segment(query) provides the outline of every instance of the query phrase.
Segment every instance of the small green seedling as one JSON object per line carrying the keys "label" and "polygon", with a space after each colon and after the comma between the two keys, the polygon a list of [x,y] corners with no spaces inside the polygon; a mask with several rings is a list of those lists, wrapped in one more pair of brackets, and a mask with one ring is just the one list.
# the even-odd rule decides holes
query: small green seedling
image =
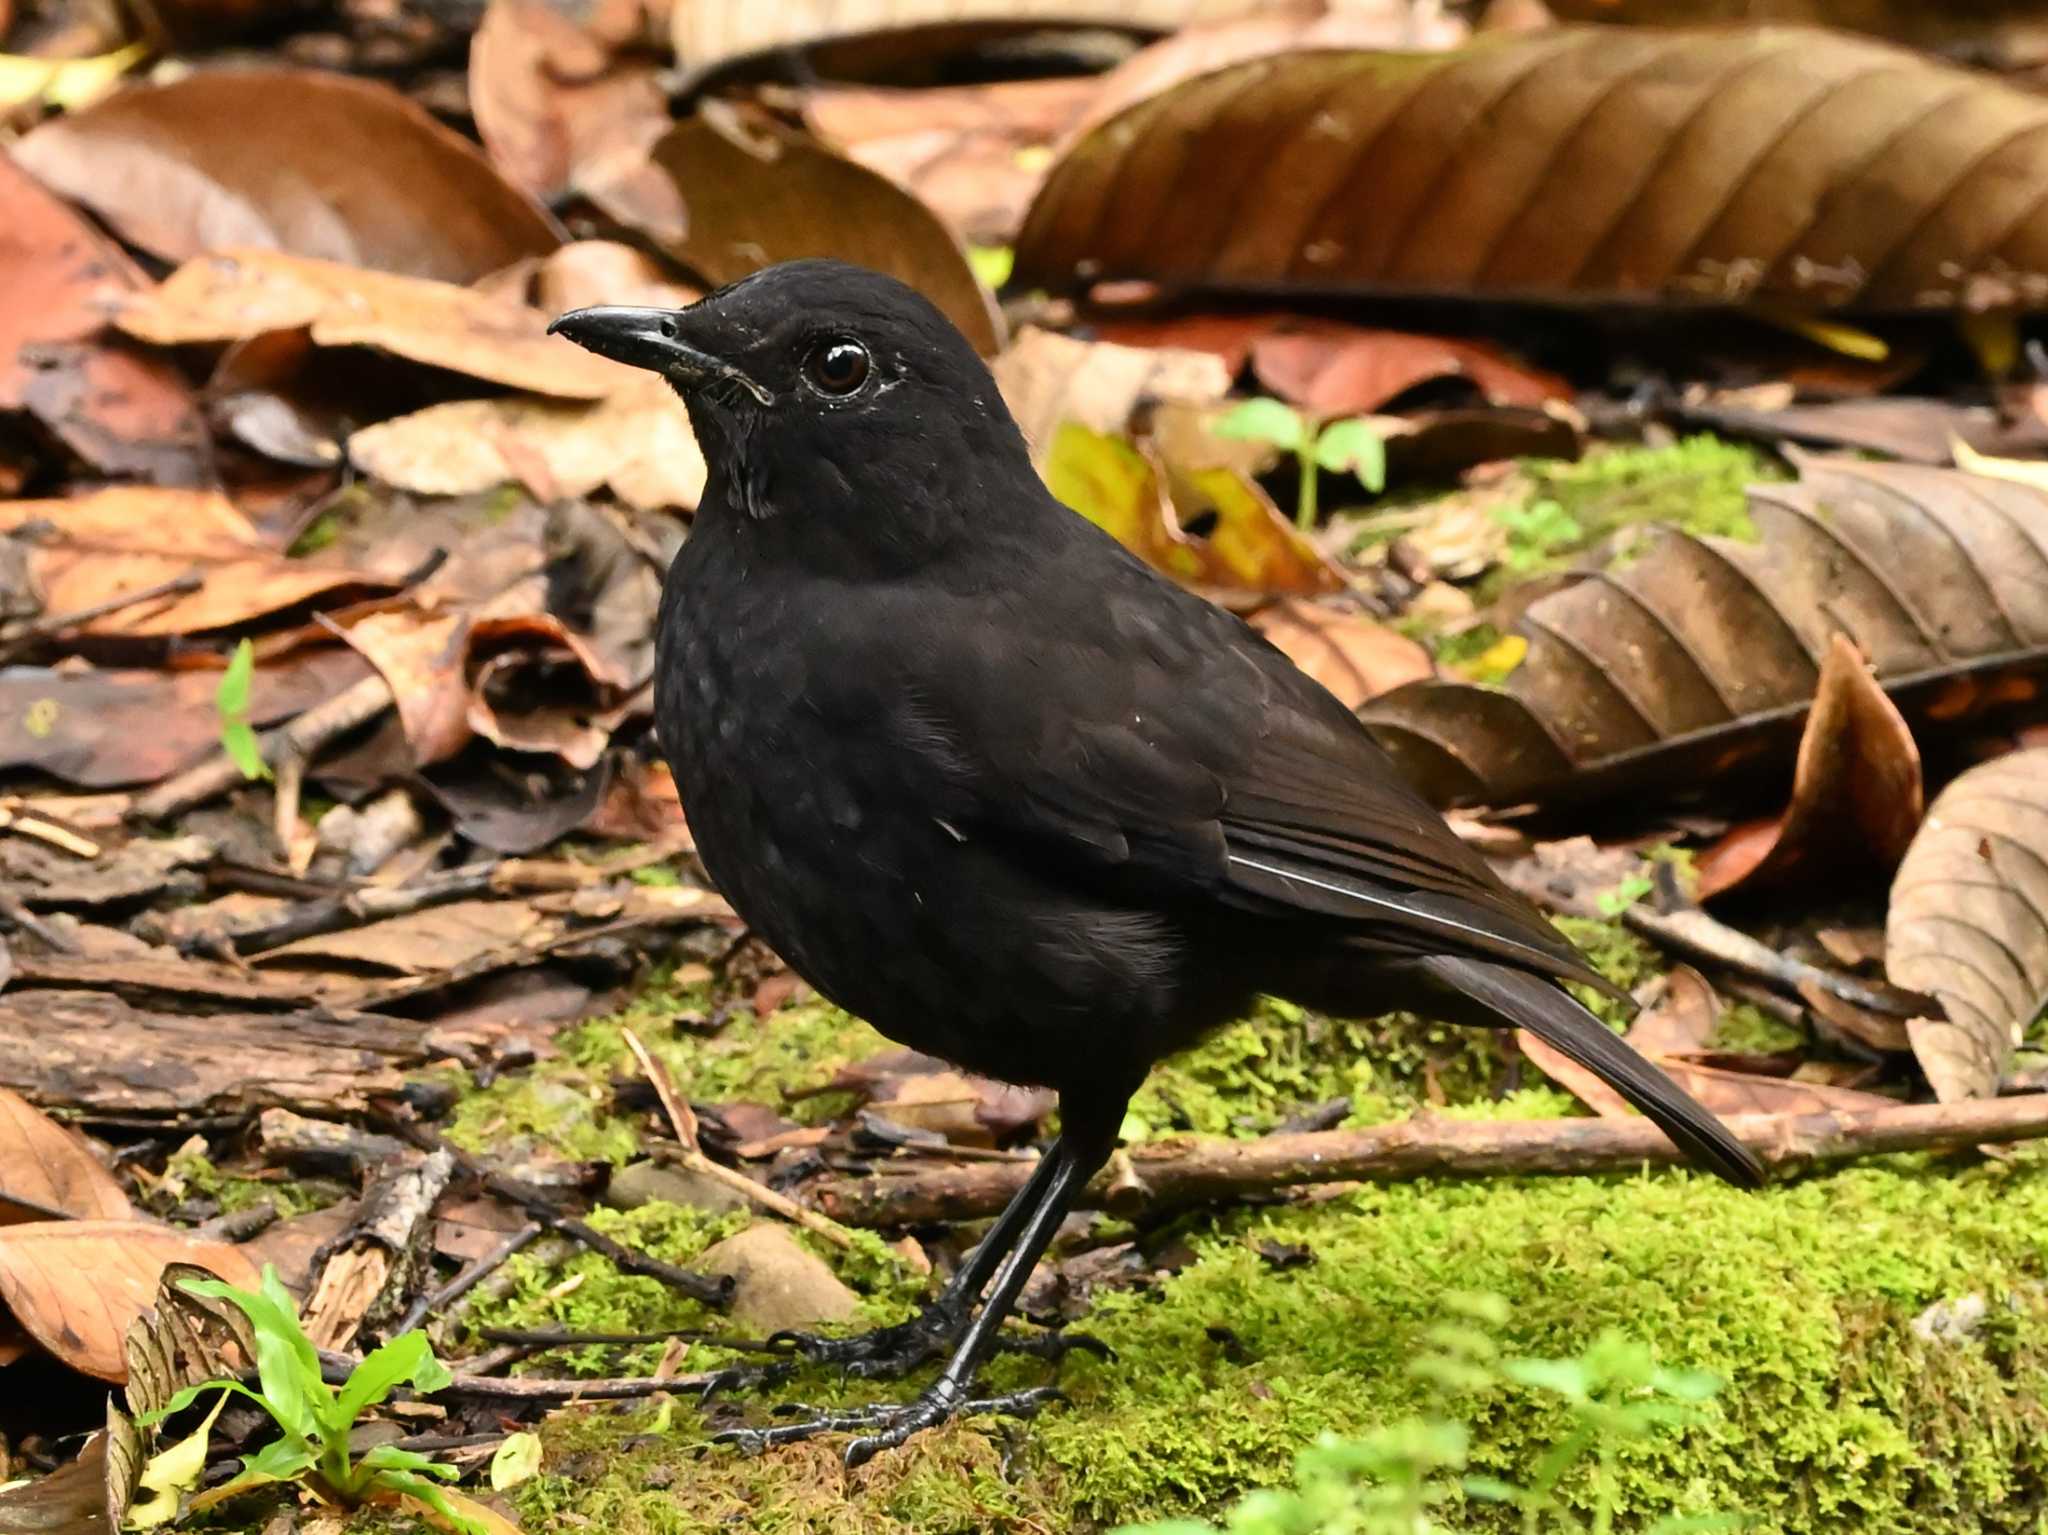
{"label": "small green seedling", "polygon": [[1218,436],[1232,439],[1264,441],[1299,458],[1300,471],[1296,523],[1305,531],[1316,522],[1318,470],[1354,475],[1367,491],[1376,494],[1384,489],[1386,466],[1384,441],[1364,418],[1350,418],[1322,424],[1278,400],[1263,397],[1246,400],[1223,415],[1212,428]]}
{"label": "small green seedling", "polygon": [[485,1522],[461,1511],[434,1479],[454,1479],[457,1469],[391,1445],[374,1446],[359,1457],[351,1456],[348,1436],[358,1417],[404,1384],[425,1392],[444,1388],[452,1378],[434,1356],[423,1332],[406,1332],[364,1357],[338,1391],[323,1380],[319,1355],[301,1327],[294,1304],[271,1265],[265,1265],[258,1294],[215,1280],[189,1280],[183,1287],[193,1294],[230,1301],[245,1313],[253,1327],[260,1391],[253,1391],[236,1381],[217,1380],[187,1387],[145,1422],[161,1421],[211,1390],[248,1397],[277,1424],[282,1436],[244,1459],[240,1475],[194,1500],[193,1510],[269,1483],[301,1482],[330,1504],[350,1509],[385,1495],[414,1498],[469,1535],[485,1535]]}
{"label": "small green seedling", "polygon": [[272,773],[263,756],[257,735],[249,720],[250,699],[255,657],[252,643],[245,638],[239,642],[221,679],[216,694],[220,742],[224,751],[248,780],[269,779]]}

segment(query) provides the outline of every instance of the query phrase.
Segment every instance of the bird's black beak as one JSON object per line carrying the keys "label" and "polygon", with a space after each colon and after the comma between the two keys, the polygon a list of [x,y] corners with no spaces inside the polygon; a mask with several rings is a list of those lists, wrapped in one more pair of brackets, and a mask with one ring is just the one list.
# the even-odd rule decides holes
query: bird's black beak
{"label": "bird's black beak", "polygon": [[682,387],[725,381],[738,385],[762,404],[773,403],[770,392],[735,366],[681,340],[685,311],[629,306],[594,306],[571,311],[553,320],[547,333],[559,335],[603,357],[663,374]]}

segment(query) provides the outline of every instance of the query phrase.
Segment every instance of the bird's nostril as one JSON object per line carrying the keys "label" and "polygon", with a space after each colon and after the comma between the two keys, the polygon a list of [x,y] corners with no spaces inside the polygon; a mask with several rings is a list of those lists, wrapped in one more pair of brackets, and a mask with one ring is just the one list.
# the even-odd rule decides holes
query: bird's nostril
{"label": "bird's nostril", "polygon": [[671,318],[662,318],[659,328],[663,337],[672,339],[676,336],[677,330],[675,321]]}

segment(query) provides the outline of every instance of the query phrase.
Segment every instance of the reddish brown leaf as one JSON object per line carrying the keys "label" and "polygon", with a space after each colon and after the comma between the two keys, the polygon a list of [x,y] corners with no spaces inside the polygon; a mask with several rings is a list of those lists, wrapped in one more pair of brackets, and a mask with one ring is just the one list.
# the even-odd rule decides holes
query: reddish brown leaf
{"label": "reddish brown leaf", "polygon": [[0,502],[0,533],[39,523],[49,527],[32,546],[30,565],[51,615],[83,611],[130,592],[155,587],[196,572],[202,579],[199,588],[86,619],[80,627],[88,633],[131,636],[188,634],[226,627],[338,590],[387,590],[391,584],[359,572],[291,560],[265,547],[229,501],[213,493],[115,486],[71,500]]}
{"label": "reddish brown leaf", "polygon": [[1799,483],[1753,486],[1749,500],[1757,541],[1645,529],[1594,571],[1528,603],[1512,631],[1528,641],[1527,657],[1499,689],[1449,682],[1416,683],[1369,703],[1363,713],[1410,777],[1439,802],[1557,800],[1652,785],[1667,793],[1703,780],[1726,783],[1791,757],[1833,635],[1845,634],[1866,657],[1906,718],[1936,721],[2039,696],[2048,662],[2048,542],[2034,532],[2048,516],[2048,494],[2018,484],[1927,467],[1805,459]]}
{"label": "reddish brown leaf", "polygon": [[239,1249],[140,1220],[97,1219],[62,1222],[37,1222],[0,1228],[0,1295],[24,1329],[48,1352],[85,1374],[118,1384],[128,1372],[122,1343],[128,1328],[152,1304],[163,1267],[172,1261],[197,1264],[238,1285],[254,1290],[259,1279],[256,1269]]}
{"label": "reddish brown leaf", "polygon": [[1912,1047],[1937,1095],[1943,1102],[1993,1095],[2025,1028],[2048,1006],[2048,748],[2007,753],[1958,777],[1936,798],[1893,883],[1886,927],[1886,972],[1892,983],[1932,994],[1942,1002],[1947,1019],[1917,1018],[1907,1024]]}
{"label": "reddish brown leaf", "polygon": [[37,371],[26,349],[44,344],[80,341],[103,330],[111,304],[148,281],[119,248],[96,233],[88,222],[48,193],[6,156],[0,156],[0,267],[9,277],[0,294],[0,409],[19,409]]}
{"label": "reddish brown leaf", "polygon": [[20,162],[48,185],[95,212],[127,240],[170,262],[228,247],[271,248],[342,263],[462,284],[562,242],[551,217],[504,181],[476,149],[387,85],[328,72],[253,69],[204,70],[167,85],[135,87],[32,130],[13,147]]}
{"label": "reddish brown leaf", "polygon": [[644,375],[546,334],[547,317],[536,309],[455,285],[261,250],[236,250],[189,261],[157,288],[124,301],[117,323],[129,334],[159,345],[247,340],[277,332],[305,329],[318,346],[372,346],[418,362],[558,398],[594,400],[631,386]]}
{"label": "reddish brown leaf", "polygon": [[667,242],[679,260],[714,284],[727,283],[772,262],[805,257],[835,257],[886,272],[920,290],[952,320],[985,356],[996,351],[1001,341],[1001,319],[975,277],[957,240],[928,208],[888,180],[761,115],[706,103],[695,117],[680,123],[653,148],[652,161],[672,180],[689,212],[687,235]]}
{"label": "reddish brown leaf", "polygon": [[1898,1100],[1854,1089],[1788,1078],[1764,1076],[1693,1064],[1681,1060],[1665,1059],[1659,1065],[1687,1092],[1716,1114],[1798,1114],[1832,1112],[1855,1112],[1893,1106]]}
{"label": "reddish brown leaf", "polygon": [[1296,322],[1256,341],[1250,350],[1253,369],[1265,388],[1323,418],[1374,412],[1416,385],[1448,378],[1468,378],[1490,403],[1539,407],[1547,400],[1569,398],[1570,389],[1562,378],[1525,367],[1492,348],[1475,342],[1356,327],[1335,322]]}
{"label": "reddish brown leaf", "polygon": [[104,474],[138,478],[162,485],[191,486],[213,480],[209,438],[195,398],[177,371],[160,358],[146,356],[116,340],[113,344],[91,343],[37,348],[36,365],[24,391],[24,405],[82,460]]}
{"label": "reddish brown leaf", "polygon": [[551,200],[594,181],[602,183],[621,166],[637,162],[671,124],[666,101],[652,65],[618,63],[600,41],[544,0],[490,0],[472,42],[469,61],[469,97],[477,128],[491,158],[509,180],[541,200]]}
{"label": "reddish brown leaf", "polygon": [[467,666],[473,619],[467,612],[426,613],[411,608],[370,615],[346,628],[345,639],[378,669],[390,686],[416,766],[424,767],[456,755],[473,735],[468,718],[470,695]]}
{"label": "reddish brown leaf", "polygon": [[1707,980],[1690,966],[1678,965],[1669,972],[1662,993],[1638,1015],[1625,1036],[1627,1043],[1650,1059],[1696,1054],[1707,1049],[1722,1012],[1721,1001]]}
{"label": "reddish brown leaf", "polygon": [[1515,1036],[1517,1045],[1525,1057],[1548,1077],[1565,1088],[1603,1118],[1630,1118],[1635,1112],[1621,1095],[1596,1074],[1572,1060],[1527,1029],[1516,1029]]}
{"label": "reddish brown leaf", "polygon": [[2048,190],[2048,98],[1871,42],[1819,31],[1752,27],[1698,32],[1571,29],[1486,38],[1451,54],[1304,52],[1242,64],[1174,86],[1091,130],[1048,176],[1016,245],[1018,279],[1050,286],[1097,278],[1321,290],[1897,308],[1994,308],[2048,301],[2048,222],[2031,216]]}
{"label": "reddish brown leaf", "polygon": [[614,775],[602,800],[581,829],[589,835],[627,841],[664,844],[682,851],[690,848],[689,835],[671,770],[665,762],[636,763]]}
{"label": "reddish brown leaf", "polygon": [[1925,807],[1919,755],[1911,731],[1850,640],[1838,632],[1831,638],[1797,754],[1790,806],[1777,817],[1736,828],[1697,857],[1698,899],[1705,900],[1728,891],[1811,876],[1819,865],[1831,877],[1847,865],[1893,869],[1910,844]]}
{"label": "reddish brown leaf", "polygon": [[1301,668],[1350,708],[1403,684],[1435,674],[1428,651],[1416,641],[1348,607],[1288,599],[1256,613],[1251,623]]}
{"label": "reddish brown leaf", "polygon": [[125,1192],[78,1132],[58,1123],[12,1092],[0,1087],[0,1226],[63,1215],[83,1219],[127,1220],[133,1213]]}

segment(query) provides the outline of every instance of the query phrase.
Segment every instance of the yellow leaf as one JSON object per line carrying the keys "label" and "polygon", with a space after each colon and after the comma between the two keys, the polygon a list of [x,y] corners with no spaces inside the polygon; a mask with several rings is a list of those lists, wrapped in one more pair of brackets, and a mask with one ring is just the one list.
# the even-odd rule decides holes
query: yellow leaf
{"label": "yellow leaf", "polygon": [[0,108],[11,109],[39,100],[50,106],[74,112],[107,94],[126,73],[147,56],[148,48],[139,42],[108,53],[80,59],[56,60],[0,53]]}
{"label": "yellow leaf", "polygon": [[1953,460],[1958,468],[1971,473],[2027,485],[2039,490],[2048,491],[2048,462],[2000,458],[1981,453],[1951,433],[1949,444]]}
{"label": "yellow leaf", "polygon": [[2013,373],[2019,361],[2020,345],[2017,317],[2009,312],[1966,312],[1958,316],[1958,328],[1987,378],[1994,381],[2005,379]]}
{"label": "yellow leaf", "polygon": [[204,1473],[210,1432],[229,1395],[223,1390],[211,1411],[195,1431],[152,1457],[144,1466],[139,1477],[140,1486],[151,1495],[130,1504],[124,1523],[130,1529],[147,1529],[171,1522],[178,1514],[180,1493],[195,1487]]}
{"label": "yellow leaf", "polygon": [[1889,355],[1889,344],[1874,334],[1838,321],[1776,309],[1769,306],[1756,306],[1753,311],[1758,317],[1844,356],[1866,361],[1885,361]]}
{"label": "yellow leaf", "polygon": [[510,1434],[494,1453],[489,1469],[489,1480],[494,1491],[502,1491],[528,1480],[539,1472],[542,1462],[542,1443],[538,1435],[529,1431]]}

